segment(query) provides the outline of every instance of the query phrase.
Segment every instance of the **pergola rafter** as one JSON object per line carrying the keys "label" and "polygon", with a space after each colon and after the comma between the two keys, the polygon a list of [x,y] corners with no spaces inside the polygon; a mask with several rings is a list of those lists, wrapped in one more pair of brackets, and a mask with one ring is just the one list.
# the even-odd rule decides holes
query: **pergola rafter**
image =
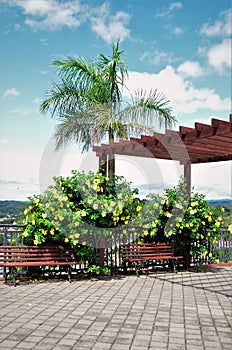
{"label": "pergola rafter", "polygon": [[139,138],[130,138],[130,140],[122,140],[108,144],[103,144],[100,146],[94,146],[93,149],[101,159],[102,154],[113,154],[129,155],[145,157],[154,157],[160,159],[178,160],[183,164],[189,160],[192,164],[197,163],[214,162],[228,160],[232,160],[232,113],[228,122],[213,118],[211,125],[199,123],[195,123],[195,128],[191,128],[183,126],[178,127],[180,131],[166,130],[165,134],[155,132],[152,136],[143,135]]}
{"label": "pergola rafter", "polygon": [[180,131],[166,130],[165,134],[154,132],[152,136],[144,135],[139,138],[132,137],[130,140],[122,140],[108,144],[103,144],[100,146],[94,146],[93,149],[99,157],[100,164],[106,161],[108,155],[114,154],[162,159],[175,160],[184,165],[185,173],[189,190],[191,183],[191,164],[214,162],[225,161],[232,160],[232,114],[230,114],[228,122],[214,118],[211,121],[211,125],[196,122],[194,128],[183,126],[178,127]]}

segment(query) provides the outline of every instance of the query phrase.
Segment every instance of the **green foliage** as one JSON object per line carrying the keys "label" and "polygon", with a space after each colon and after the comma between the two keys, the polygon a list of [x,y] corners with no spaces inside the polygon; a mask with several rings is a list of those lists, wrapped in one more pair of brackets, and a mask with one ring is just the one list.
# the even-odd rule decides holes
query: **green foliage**
{"label": "green foliage", "polygon": [[106,275],[110,275],[111,271],[108,267],[103,267],[103,268],[97,265],[93,265],[88,268],[88,272],[89,272],[93,275],[97,275],[101,274]]}
{"label": "green foliage", "polygon": [[185,254],[189,251],[192,256],[197,257],[201,256],[213,259],[211,252],[208,251],[208,247],[214,243],[219,236],[219,230],[223,222],[222,216],[223,208],[214,208],[209,205],[202,194],[194,193],[188,194],[186,190],[186,185],[184,180],[182,179],[177,186],[166,190],[164,196],[149,196],[153,201],[146,203],[146,214],[149,219],[147,220],[148,234],[140,238],[145,241],[149,240],[162,241],[169,241],[173,246],[177,253]]}
{"label": "green foliage", "polygon": [[[135,198],[138,190],[129,188],[131,184],[123,179],[123,177],[115,176],[112,180],[98,172],[95,174],[93,171],[88,173],[73,171],[72,176],[67,178],[59,177],[54,179],[54,185],[48,188],[43,194],[34,196],[30,198],[30,202],[24,212],[24,218],[20,223],[27,225],[22,234],[23,234],[26,244],[50,244],[54,243],[61,244],[69,244],[77,250],[83,252],[79,254],[85,255],[84,250],[85,246],[98,246],[98,242],[102,237],[111,238],[114,229],[119,229],[121,233],[125,234],[128,232],[123,228],[140,215],[142,207],[139,200]],[[94,252],[87,252],[94,257]]]}
{"label": "green foliage", "polygon": [[86,174],[82,172],[72,171],[72,176],[54,178],[54,185],[49,188],[43,194],[32,196],[24,212],[24,219],[19,223],[27,225],[22,233],[26,244],[54,244],[63,245],[68,244],[72,246],[80,259],[84,261],[88,260],[93,265],[99,266],[95,248],[100,246],[101,239],[104,238],[106,243],[115,237],[124,236],[126,241],[129,235],[142,242],[169,242],[173,245],[175,252],[184,255],[188,252],[195,257],[207,257],[214,261],[208,247],[213,244],[218,237],[220,228],[223,222],[222,215],[223,209],[210,206],[201,194],[195,193],[188,195],[185,182],[182,178],[177,186],[166,190],[162,196],[150,195],[146,201],[141,201],[135,197],[138,193],[137,189],[131,189],[131,184],[122,177],[116,176],[112,179],[105,176],[100,172],[90,172]]}

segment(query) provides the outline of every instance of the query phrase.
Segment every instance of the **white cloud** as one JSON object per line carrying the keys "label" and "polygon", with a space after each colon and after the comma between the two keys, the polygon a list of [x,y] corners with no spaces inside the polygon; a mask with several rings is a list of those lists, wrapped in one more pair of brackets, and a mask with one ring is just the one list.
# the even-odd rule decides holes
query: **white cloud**
{"label": "white cloud", "polygon": [[220,19],[215,21],[213,24],[205,23],[202,27],[200,31],[200,33],[205,35],[209,37],[220,36],[229,36],[231,35],[232,25],[231,26],[232,20],[232,10],[228,9],[227,11],[224,11],[219,14]]}
{"label": "white cloud", "polygon": [[174,62],[177,60],[175,59],[174,59],[172,54],[170,53],[165,52],[157,50],[153,51],[155,52],[149,51],[151,52],[145,52],[141,55],[140,60],[142,61],[147,60],[149,64],[154,65],[165,64],[169,63],[169,64]]}
{"label": "white cloud", "polygon": [[186,77],[199,77],[204,75],[203,70],[199,63],[200,62],[194,61],[186,61],[180,65],[179,66],[177,69],[177,72]]}
{"label": "white cloud", "polygon": [[208,60],[210,65],[214,67],[217,71],[218,73],[223,74],[226,67],[230,68],[232,66],[231,57],[231,52],[232,40],[230,39],[224,39],[220,44],[216,44],[210,48],[207,54]]}
{"label": "white cloud", "polygon": [[104,3],[97,11],[95,9],[95,13],[91,20],[91,27],[92,31],[96,33],[100,37],[108,43],[112,43],[114,41],[119,39],[121,42],[130,36],[130,30],[126,27],[130,19],[130,15],[123,11],[119,11],[114,15],[110,15],[110,11],[108,3]]}
{"label": "white cloud", "polygon": [[68,0],[64,2],[60,2],[56,0],[16,0],[10,0],[8,3],[13,6],[17,6],[21,8],[26,16],[25,23],[29,26],[34,30],[55,30],[60,28],[64,26],[71,28],[75,28],[79,26],[85,18],[86,6],[81,6],[79,0]]}
{"label": "white cloud", "polygon": [[40,104],[42,101],[42,99],[38,97],[37,97],[33,99],[33,103],[38,104]]}
{"label": "white cloud", "polygon": [[46,38],[42,38],[40,41],[42,45],[47,46],[48,44],[48,39]]}
{"label": "white cloud", "polygon": [[175,115],[191,114],[203,109],[207,109],[210,111],[225,111],[227,115],[230,111],[231,103],[230,98],[226,98],[222,99],[214,90],[206,88],[196,88],[191,82],[176,71],[172,66],[168,65],[157,74],[151,74],[144,72],[143,73],[130,71],[128,80],[125,82],[130,92],[142,89],[148,91],[158,89],[159,91],[164,93],[171,102],[170,103],[174,110]]}
{"label": "white cloud", "polygon": [[177,36],[181,35],[182,33],[183,35],[183,31],[182,28],[178,27],[175,27],[173,30],[173,34]]}
{"label": "white cloud", "polygon": [[8,144],[12,142],[11,141],[10,139],[6,139],[0,138],[0,145]]}
{"label": "white cloud", "polygon": [[207,199],[231,199],[232,189],[232,161],[228,161],[224,162],[214,163],[196,164],[192,165],[192,186],[194,186],[194,191],[199,192],[205,194]]}
{"label": "white cloud", "polygon": [[14,96],[20,96],[20,93],[16,88],[12,87],[14,88],[10,88],[6,90],[3,94],[3,97]]}
{"label": "white cloud", "polygon": [[166,17],[171,15],[174,10],[179,10],[183,7],[181,2],[172,2],[174,3],[170,3],[166,8],[165,7],[163,11],[158,13],[157,16],[158,17]]}

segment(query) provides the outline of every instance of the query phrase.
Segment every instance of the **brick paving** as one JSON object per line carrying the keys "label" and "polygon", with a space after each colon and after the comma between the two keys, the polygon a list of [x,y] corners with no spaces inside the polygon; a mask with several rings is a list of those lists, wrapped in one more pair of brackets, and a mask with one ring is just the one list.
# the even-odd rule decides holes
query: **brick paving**
{"label": "brick paving", "polygon": [[71,283],[61,280],[50,281],[41,283],[21,283],[16,287],[0,283],[0,350],[10,349],[63,350],[75,349],[80,350],[160,350],[164,349],[169,350],[232,350],[232,340],[231,324],[232,316],[231,292],[232,282],[232,267],[226,267],[218,267],[213,271],[197,272],[161,273],[139,276],[124,276],[112,278],[108,280],[76,280]]}

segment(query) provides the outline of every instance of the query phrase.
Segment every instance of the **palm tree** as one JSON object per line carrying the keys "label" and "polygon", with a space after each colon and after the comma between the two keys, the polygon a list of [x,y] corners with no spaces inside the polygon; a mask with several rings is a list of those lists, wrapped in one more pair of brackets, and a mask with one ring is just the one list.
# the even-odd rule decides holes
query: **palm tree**
{"label": "palm tree", "polygon": [[[168,105],[169,102],[164,95],[155,90],[148,93],[141,91],[136,91],[133,97],[131,94],[131,102],[123,103],[122,98],[122,89],[126,88],[124,81],[128,74],[124,57],[124,52],[119,50],[119,41],[112,46],[113,50],[112,57],[108,58],[101,53],[96,60],[87,62],[80,58],[68,58],[63,61],[54,61],[53,65],[58,67],[58,75],[61,80],[57,83],[53,83],[52,89],[45,94],[45,98],[40,107],[41,113],[51,112],[51,117],[56,118],[59,122],[56,127],[54,135],[57,149],[72,141],[82,144],[83,151],[88,150],[95,144],[100,143],[103,139],[108,138],[109,142],[135,135],[143,133],[152,133],[154,130],[154,125],[158,122],[160,126],[172,126],[176,120],[171,113],[171,109]],[[108,174],[113,177],[115,170],[115,160],[113,154],[108,163]]]}

